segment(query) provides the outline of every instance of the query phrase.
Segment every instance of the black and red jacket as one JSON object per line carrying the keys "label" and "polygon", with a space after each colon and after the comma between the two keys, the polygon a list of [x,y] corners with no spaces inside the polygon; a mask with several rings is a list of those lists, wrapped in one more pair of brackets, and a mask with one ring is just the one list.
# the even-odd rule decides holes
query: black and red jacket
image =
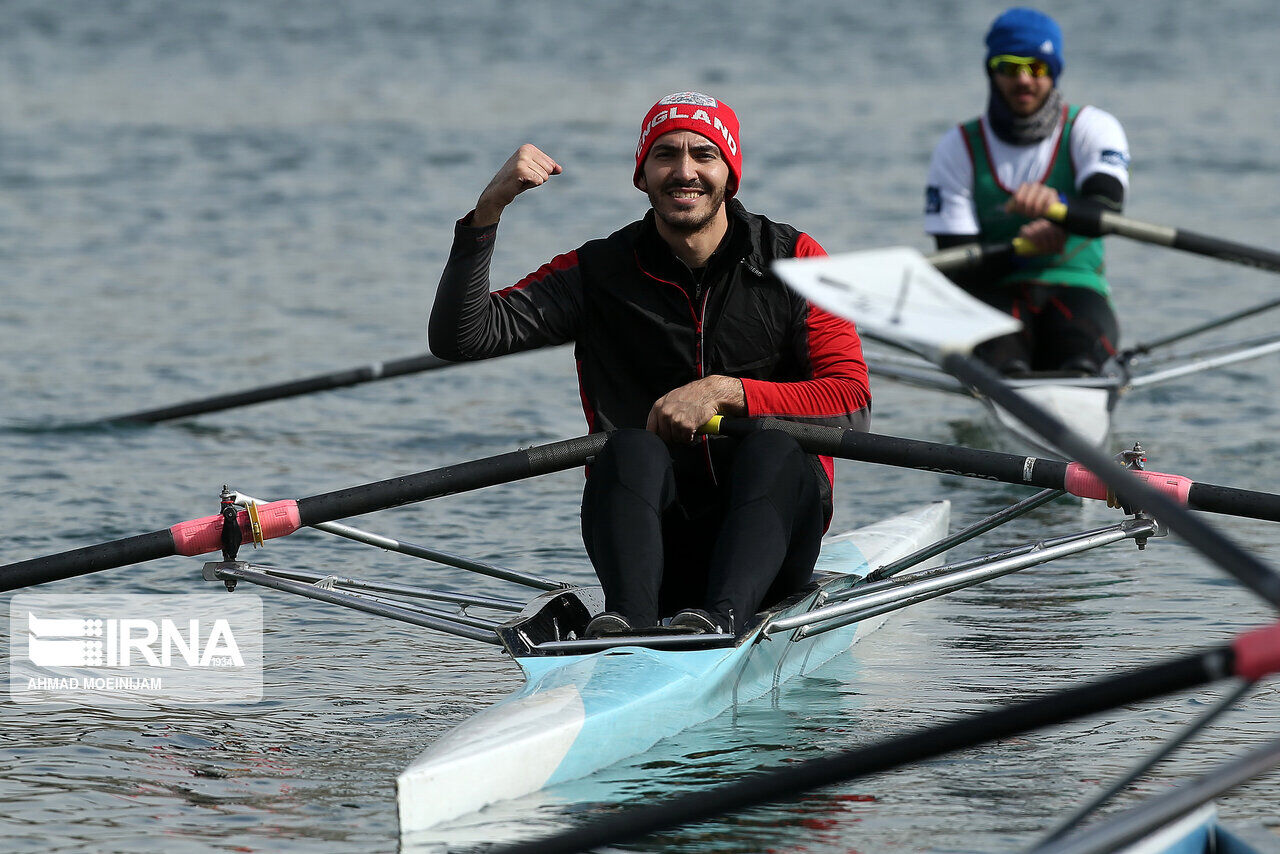
{"label": "black and red jacket", "polygon": [[[644,428],[651,405],[667,392],[700,378],[718,374],[742,379],[749,416],[776,416],[798,421],[867,429],[871,396],[860,340],[853,325],[803,300],[769,271],[773,259],[826,254],[809,235],[746,211],[736,199],[727,201],[730,229],[700,278],[672,253],[655,229],[652,210],[642,220],[554,259],[512,286],[491,293],[488,274],[497,227],[473,228],[466,217],[458,223],[450,256],[438,289],[428,328],[433,354],[449,360],[471,360],[574,341],[583,407],[592,432],[628,427]],[[833,472],[830,458],[820,458],[828,489]]]}

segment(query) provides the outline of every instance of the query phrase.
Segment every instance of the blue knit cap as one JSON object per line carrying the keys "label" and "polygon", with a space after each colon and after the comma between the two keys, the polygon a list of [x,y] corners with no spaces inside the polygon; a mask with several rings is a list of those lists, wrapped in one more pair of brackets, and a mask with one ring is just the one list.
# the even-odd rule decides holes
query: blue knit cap
{"label": "blue knit cap", "polygon": [[1062,36],[1060,27],[1051,17],[1034,9],[1015,7],[1004,12],[995,20],[986,36],[987,61],[998,55],[1011,55],[1037,58],[1046,62],[1055,81],[1063,71]]}

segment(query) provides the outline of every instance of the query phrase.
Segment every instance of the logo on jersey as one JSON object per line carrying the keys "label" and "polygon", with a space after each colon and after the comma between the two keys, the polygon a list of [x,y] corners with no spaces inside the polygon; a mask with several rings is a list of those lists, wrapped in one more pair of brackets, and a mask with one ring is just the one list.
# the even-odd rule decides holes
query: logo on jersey
{"label": "logo on jersey", "polygon": [[927,186],[925,193],[925,214],[937,214],[941,212],[942,208],[942,199],[939,186]]}
{"label": "logo on jersey", "polygon": [[1124,169],[1128,169],[1130,160],[1128,153],[1118,150],[1108,149],[1101,152],[1100,159],[1106,164],[1119,167]]}

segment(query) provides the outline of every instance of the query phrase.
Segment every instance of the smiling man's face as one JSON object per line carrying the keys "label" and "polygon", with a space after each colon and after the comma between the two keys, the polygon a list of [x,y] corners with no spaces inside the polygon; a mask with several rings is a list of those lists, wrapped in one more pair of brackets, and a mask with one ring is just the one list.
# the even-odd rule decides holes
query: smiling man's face
{"label": "smiling man's face", "polygon": [[653,143],[645,159],[638,187],[648,195],[657,217],[672,230],[682,232],[696,232],[708,225],[723,207],[731,172],[718,147],[707,138],[694,132],[681,130],[665,134]]}

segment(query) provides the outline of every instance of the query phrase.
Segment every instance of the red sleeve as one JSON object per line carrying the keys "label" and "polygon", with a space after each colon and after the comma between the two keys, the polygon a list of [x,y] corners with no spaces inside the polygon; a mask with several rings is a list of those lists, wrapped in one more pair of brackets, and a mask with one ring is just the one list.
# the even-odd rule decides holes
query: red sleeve
{"label": "red sleeve", "polygon": [[[866,410],[871,401],[867,369],[862,353],[861,343],[854,324],[829,313],[806,301],[798,300],[803,307],[797,320],[798,344],[809,365],[811,379],[791,382],[775,382],[747,379],[742,380],[749,417],[776,416],[797,420],[828,423],[833,426],[858,426],[865,430]],[[822,247],[807,234],[801,233],[795,247],[795,257],[826,256]]]}
{"label": "red sleeve", "polygon": [[797,258],[826,256],[828,254],[820,244],[806,233],[800,232],[796,243],[793,257]]}

